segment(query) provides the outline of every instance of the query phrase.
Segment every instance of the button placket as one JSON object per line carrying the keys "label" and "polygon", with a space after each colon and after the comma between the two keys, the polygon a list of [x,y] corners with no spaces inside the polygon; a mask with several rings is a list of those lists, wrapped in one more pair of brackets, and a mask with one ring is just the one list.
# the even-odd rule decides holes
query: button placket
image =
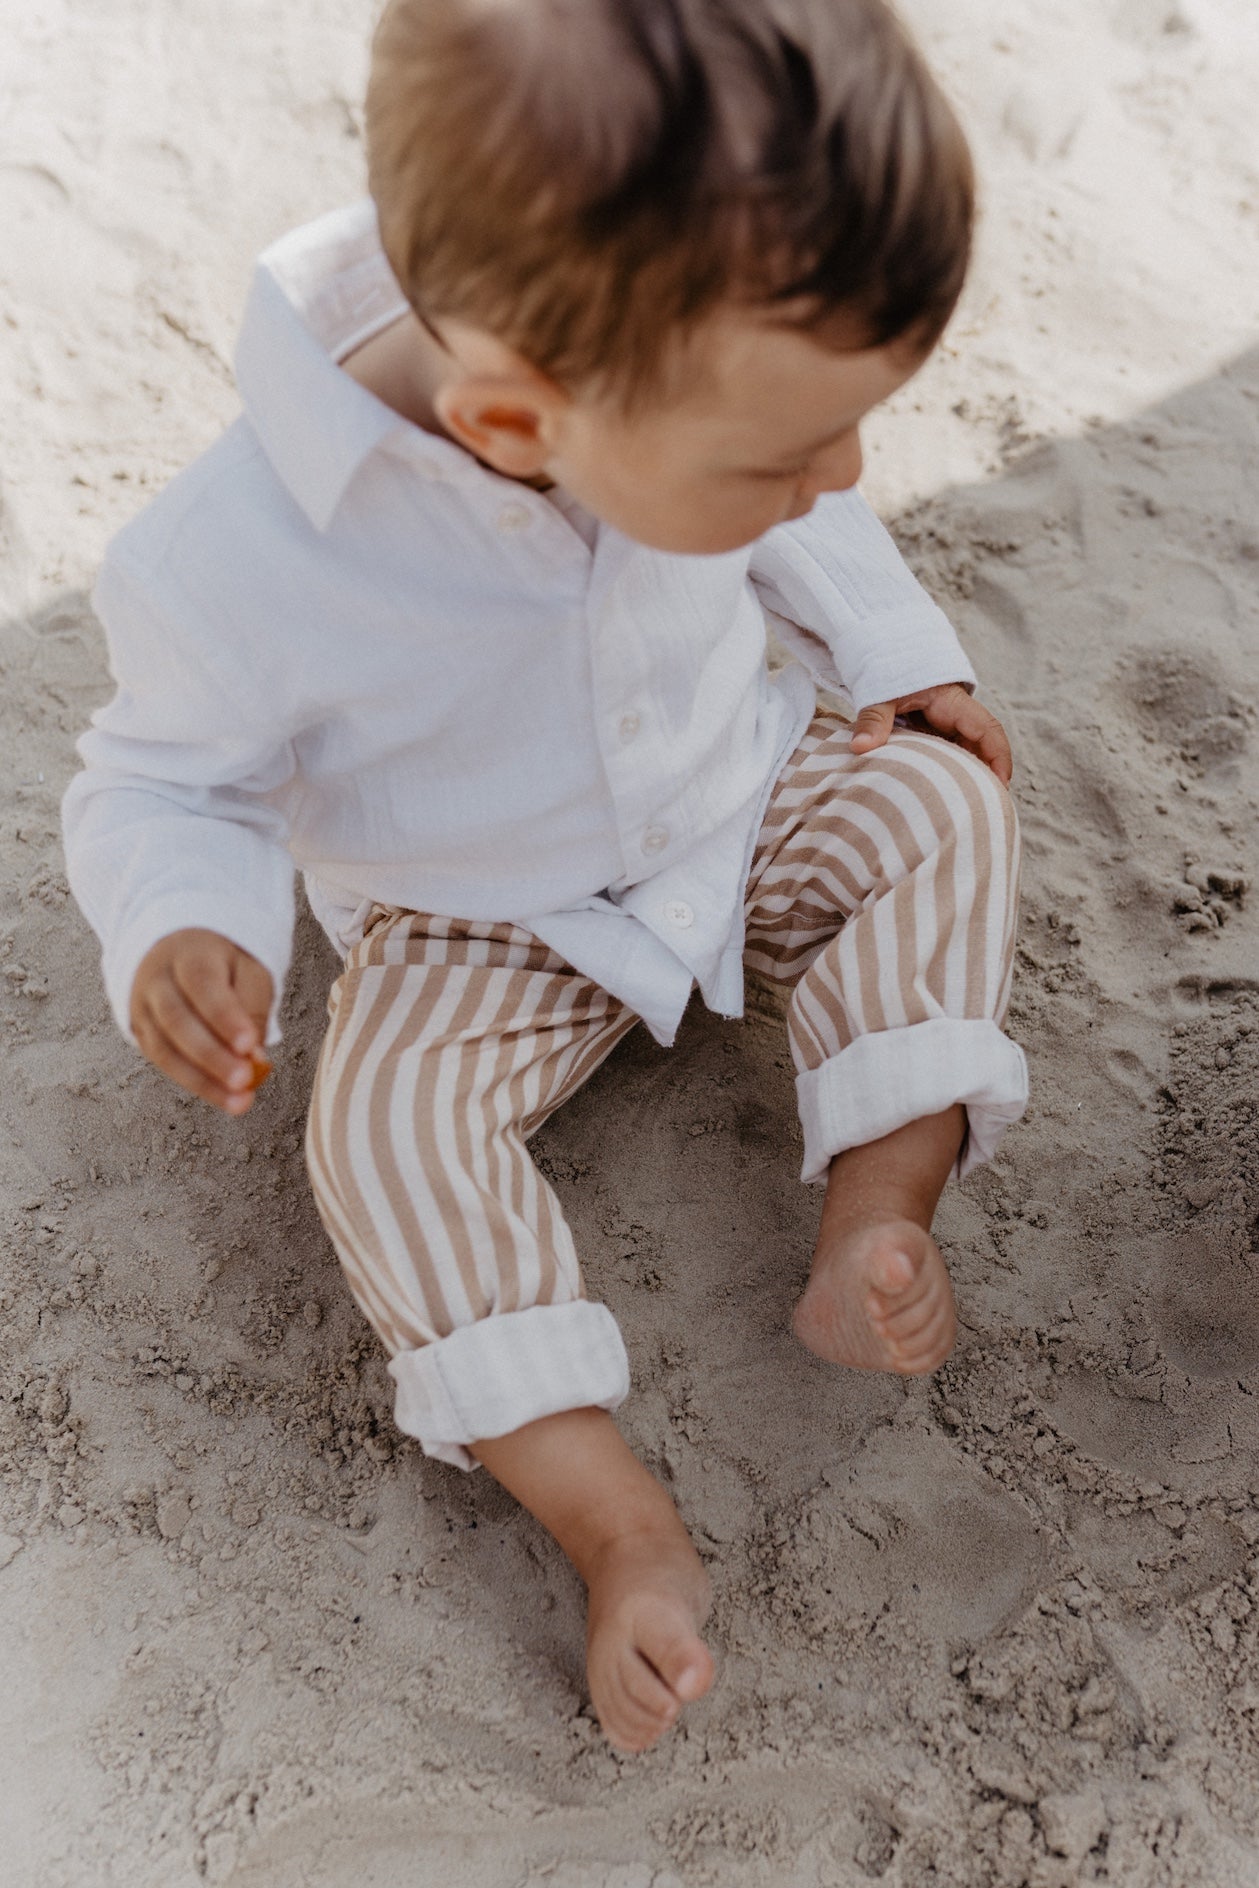
{"label": "button placket", "polygon": [[656,723],[654,692],[659,664],[655,651],[660,635],[647,627],[656,594],[643,595],[634,568],[642,551],[605,542],[596,558],[588,605],[593,669],[605,773],[611,788],[618,832],[631,876],[641,876],[647,861],[653,868],[677,837],[674,829],[652,813],[670,803],[672,782],[668,760],[657,752],[659,733]]}

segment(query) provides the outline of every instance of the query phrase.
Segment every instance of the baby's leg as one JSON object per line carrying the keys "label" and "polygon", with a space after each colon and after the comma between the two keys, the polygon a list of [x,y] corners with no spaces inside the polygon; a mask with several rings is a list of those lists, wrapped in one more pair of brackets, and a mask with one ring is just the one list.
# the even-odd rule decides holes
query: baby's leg
{"label": "baby's leg", "polygon": [[775,790],[749,888],[749,964],[796,986],[788,1019],[805,1140],[805,1179],[827,1178],[827,1192],[810,1282],[794,1316],[795,1333],[817,1354],[854,1367],[918,1373],[936,1368],[953,1346],[956,1321],[947,1270],[929,1229],[949,1171],[990,1155],[1003,1126],[1021,1112],[1026,1083],[1021,1053],[1001,1033],[1011,974],[1018,879],[1018,832],[1011,801],[990,771],[963,750],[934,737],[903,732],[868,757],[852,756],[843,724],[819,715]]}
{"label": "baby's leg", "polygon": [[524,1137],[577,1088],[635,1022],[633,1014],[522,929],[380,911],[335,987],[312,1100],[307,1152],[316,1201],[356,1296],[391,1352],[398,1424],[432,1455],[470,1469],[478,1458],[555,1534],[590,1589],[590,1687],[607,1734],[625,1749],[645,1749],[711,1681],[712,1664],[697,1634],[708,1604],[705,1574],[669,1497],[628,1451],[609,1415],[628,1390],[628,1365],[612,1314],[584,1297],[576,1252],[558,1200],[528,1155]]}
{"label": "baby's leg", "polygon": [[699,1633],[709,1608],[709,1580],[670,1497],[631,1452],[606,1411],[584,1408],[546,1417],[508,1435],[473,1445],[473,1453],[554,1535],[588,1588],[587,1668],[592,1700],[610,1742],[627,1752],[647,1749],[675,1721],[684,1704],[705,1695],[713,1680],[713,1663]]}

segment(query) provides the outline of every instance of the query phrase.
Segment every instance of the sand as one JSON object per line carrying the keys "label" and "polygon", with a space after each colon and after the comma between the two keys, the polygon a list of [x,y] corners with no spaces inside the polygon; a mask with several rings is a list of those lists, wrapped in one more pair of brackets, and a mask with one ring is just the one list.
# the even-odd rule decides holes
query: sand
{"label": "sand", "polygon": [[601,1744],[582,1691],[580,1592],[554,1547],[489,1481],[426,1462],[393,1428],[381,1352],[350,1301],[307,1198],[298,1138],[332,959],[305,922],[278,1073],[243,1126],[212,1117],[144,1068],[107,1020],[92,939],[66,892],[56,822],[75,737],[107,681],[86,592],[106,538],[234,413],[229,356],[252,253],[273,234],[361,189],[359,104],[370,0],[0,0],[0,665],[6,786],[0,848],[0,1343],[0,1856],[11,1888],[372,1888],[758,1888],[1061,1888],[1259,1884],[1259,1113],[1255,865],[1259,608],[1259,23],[1252,0],[917,0],[909,10],[968,116],[985,179],[980,263],[942,355],[870,430],[870,491],[960,628],[1015,742],[1029,865],[1013,1026],[1033,1065],[1034,1107],[992,1168],[949,1194],[940,1219],[963,1321],[957,1354],[932,1380],[909,1383],[831,1371],[788,1336],[819,1199],[799,1186],[790,1071],[775,1008],[760,991],[742,1026],[693,1013],[673,1053],[633,1037],[540,1143],[599,1292],[622,1320],[635,1372],[625,1432],[673,1488],[713,1570],[718,1686],[654,1754],[622,1761]]}

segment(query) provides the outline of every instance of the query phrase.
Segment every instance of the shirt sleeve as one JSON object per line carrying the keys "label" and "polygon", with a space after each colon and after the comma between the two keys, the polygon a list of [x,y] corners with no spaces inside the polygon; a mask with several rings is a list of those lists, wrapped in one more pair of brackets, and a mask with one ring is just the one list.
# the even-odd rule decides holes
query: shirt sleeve
{"label": "shirt sleeve", "polygon": [[106,631],[117,692],[78,744],[85,767],[71,782],[62,806],[68,878],[75,897],[101,941],[105,986],[117,1024],[130,1041],[130,993],[137,967],[152,945],[176,930],[193,927],[217,931],[262,962],[273,978],[275,998],[268,1040],[278,1039],[275,1016],[289,961],[294,913],[293,873],[284,818],[271,798],[292,774],[296,763],[285,732],[265,726],[216,671],[177,612],[157,604],[143,577],[114,558],[103,569],[92,600]]}
{"label": "shirt sleeve", "polygon": [[950,622],[911,574],[890,536],[856,490],[825,494],[805,517],[772,529],[753,549],[749,573],[762,601],[777,620],[774,627],[787,652],[801,660],[821,686],[845,692],[857,710],[951,681],[973,687],[976,678]]}

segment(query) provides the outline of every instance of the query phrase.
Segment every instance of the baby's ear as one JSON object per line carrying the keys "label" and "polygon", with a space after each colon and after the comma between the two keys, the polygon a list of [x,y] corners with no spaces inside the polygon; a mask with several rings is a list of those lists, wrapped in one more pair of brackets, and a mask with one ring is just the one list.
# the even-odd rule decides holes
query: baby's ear
{"label": "baby's ear", "polygon": [[553,405],[564,398],[557,388],[553,395],[547,386],[497,377],[467,380],[438,390],[433,407],[447,432],[482,461],[508,477],[527,478],[540,474],[551,455],[554,422]]}

